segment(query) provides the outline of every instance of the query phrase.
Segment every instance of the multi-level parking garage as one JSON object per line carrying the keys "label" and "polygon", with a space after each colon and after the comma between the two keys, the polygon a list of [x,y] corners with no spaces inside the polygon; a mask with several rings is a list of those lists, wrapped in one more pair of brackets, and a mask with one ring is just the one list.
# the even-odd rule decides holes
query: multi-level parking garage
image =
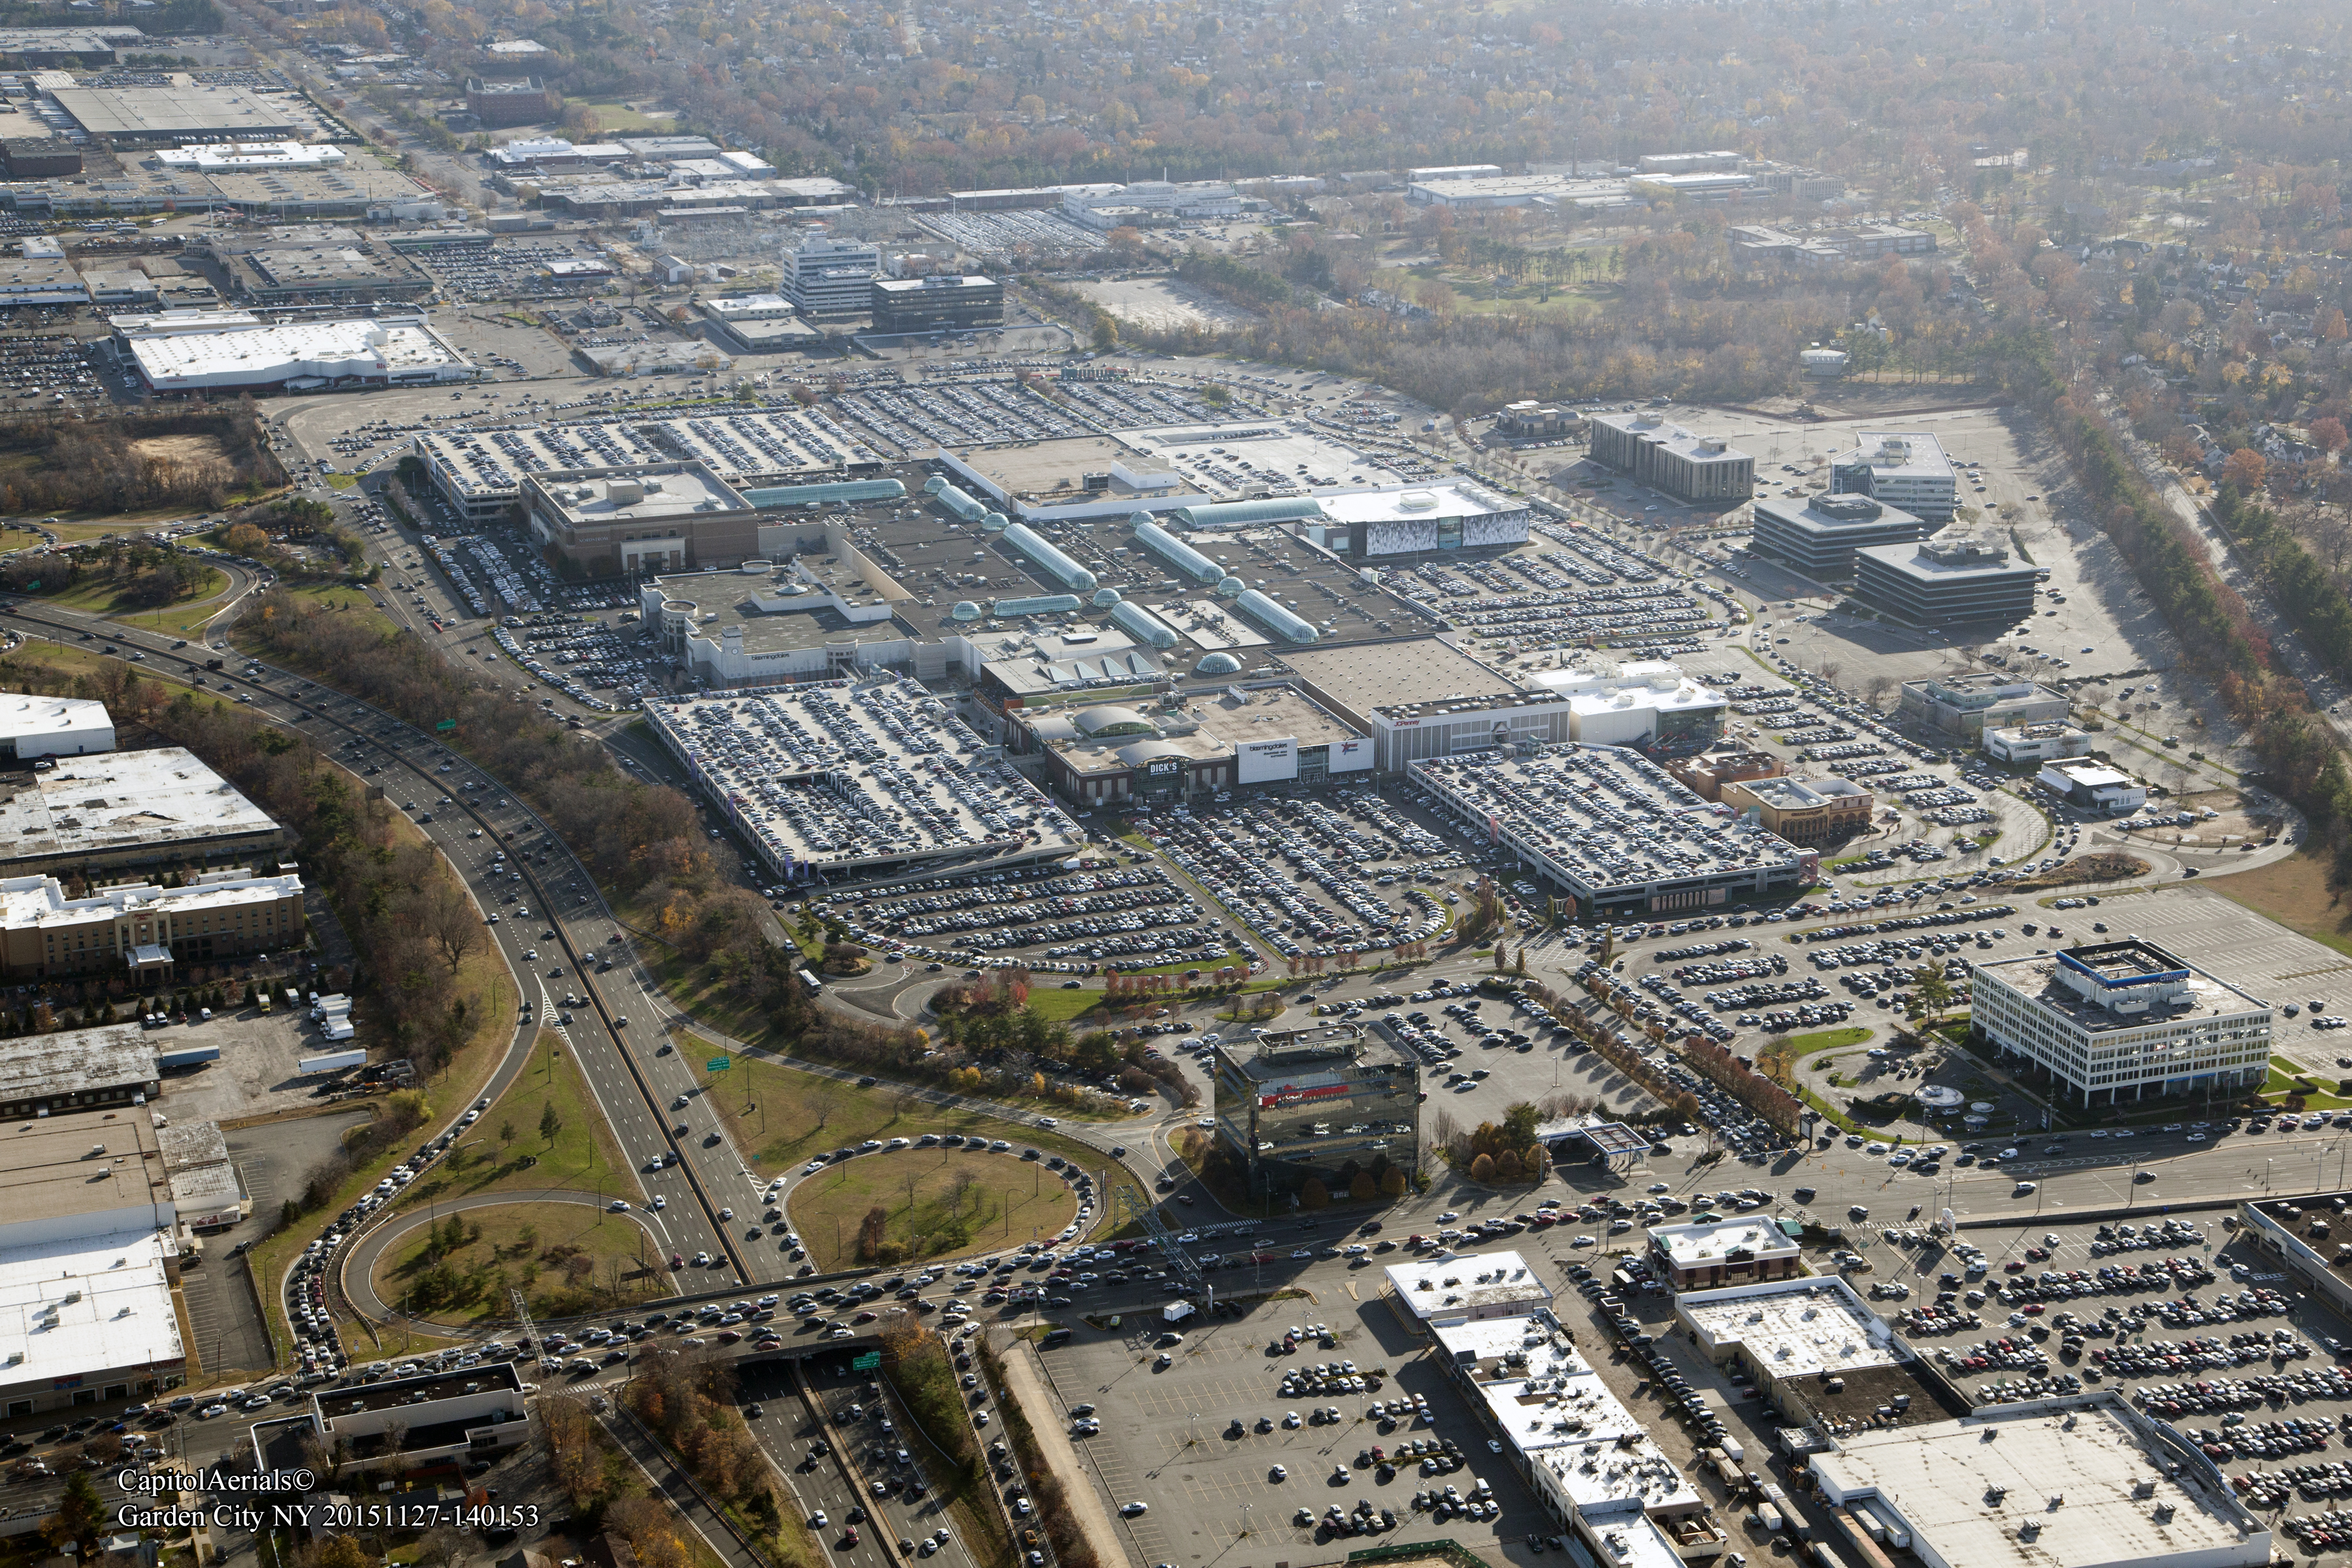
{"label": "multi-level parking garage", "polygon": [[873,451],[821,409],[761,411],[662,417],[625,417],[476,429],[452,428],[416,435],[415,448],[438,495],[461,516],[478,522],[498,519],[518,501],[526,474],[699,461],[730,485],[770,484],[870,473],[882,464]]}
{"label": "multi-level parking garage", "polygon": [[818,682],[709,699],[656,702],[647,708],[655,732],[681,762],[714,807],[736,826],[775,876],[789,884],[899,872],[927,864],[1005,864],[1066,855],[1084,843],[1084,835],[1043,793],[1008,766],[919,682],[886,678],[867,683]]}
{"label": "multi-level parking garage", "polygon": [[1496,752],[1415,761],[1406,768],[1408,781],[1438,808],[1479,829],[1518,861],[1577,900],[1581,916],[1699,910],[1799,885],[1812,875],[1819,859],[1712,807],[1639,754],[1611,746],[1547,746],[1530,757]]}

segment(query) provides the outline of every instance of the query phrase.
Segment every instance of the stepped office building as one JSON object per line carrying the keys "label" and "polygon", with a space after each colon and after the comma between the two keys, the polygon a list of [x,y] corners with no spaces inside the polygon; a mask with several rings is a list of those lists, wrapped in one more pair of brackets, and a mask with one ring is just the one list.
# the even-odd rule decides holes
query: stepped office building
{"label": "stepped office building", "polygon": [[2011,561],[2007,545],[1975,537],[1964,536],[1864,548],[1855,555],[1854,595],[1864,604],[1910,624],[1926,626],[2013,625],[2032,617],[2038,571],[2032,564]]}
{"label": "stepped office building", "polygon": [[982,276],[936,276],[919,279],[875,279],[871,284],[870,306],[875,332],[884,335],[965,331],[1003,326],[1004,317],[1003,284]]}
{"label": "stepped office building", "polygon": [[1755,459],[1717,437],[1705,437],[1648,412],[1596,415],[1591,422],[1591,457],[1645,484],[1693,503],[1721,502],[1726,508],[1751,498],[1755,480]]}
{"label": "stepped office building", "polygon": [[1935,529],[1921,518],[1864,495],[1832,495],[1802,499],[1772,497],[1759,500],[1755,504],[1751,550],[1822,582],[1843,582],[1853,576],[1855,553],[1860,548],[1912,542],[1928,537]]}
{"label": "stepped office building", "polygon": [[1933,434],[1916,432],[1861,432],[1859,447],[1832,459],[1831,493],[1866,495],[1936,523],[1950,522],[1958,506],[1957,477],[1953,465]]}

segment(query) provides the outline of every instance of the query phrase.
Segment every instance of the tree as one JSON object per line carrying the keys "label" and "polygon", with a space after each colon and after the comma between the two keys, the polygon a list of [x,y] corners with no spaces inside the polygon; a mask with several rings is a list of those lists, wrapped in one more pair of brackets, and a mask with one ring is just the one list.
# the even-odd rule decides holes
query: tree
{"label": "tree", "polygon": [[1118,326],[1115,319],[1107,313],[1097,314],[1092,329],[1091,344],[1096,353],[1104,353],[1114,352],[1119,341]]}
{"label": "tree", "polygon": [[1330,1201],[1328,1191],[1319,1178],[1309,1176],[1302,1187],[1299,1194],[1301,1205],[1307,1210],[1319,1210],[1328,1206]]}
{"label": "tree", "polygon": [[1349,1189],[1350,1198],[1355,1201],[1368,1201],[1377,1196],[1378,1184],[1369,1170],[1359,1170],[1350,1181]]}
{"label": "tree", "polygon": [[1493,1182],[1496,1174],[1496,1162],[1492,1155],[1481,1152],[1474,1158],[1468,1173],[1471,1180],[1485,1184]]}
{"label": "tree", "polygon": [[2241,447],[2231,453],[2226,460],[2221,474],[2222,483],[2235,485],[2247,491],[2258,490],[2263,485],[2267,470],[2267,461],[2262,454],[2251,448]]}
{"label": "tree", "polygon": [[2308,432],[2312,442],[2325,453],[2332,455],[2344,448],[2347,441],[2346,426],[2341,419],[2331,416],[2324,416],[2310,422]]}
{"label": "tree", "polygon": [[1380,1177],[1380,1191],[1383,1196],[1392,1198],[1403,1196],[1407,1184],[1405,1173],[1401,1167],[1391,1167]]}
{"label": "tree", "polygon": [[544,1106],[539,1122],[539,1131],[543,1140],[551,1145],[563,1124],[551,1100]]}
{"label": "tree", "polygon": [[497,1135],[501,1144],[510,1146],[518,1136],[513,1121],[509,1118],[502,1121],[498,1129]]}
{"label": "tree", "polygon": [[98,1542],[106,1524],[105,1508],[89,1470],[78,1468],[69,1473],[56,1513],[42,1527],[42,1533],[53,1549],[72,1545],[80,1563],[94,1562]]}

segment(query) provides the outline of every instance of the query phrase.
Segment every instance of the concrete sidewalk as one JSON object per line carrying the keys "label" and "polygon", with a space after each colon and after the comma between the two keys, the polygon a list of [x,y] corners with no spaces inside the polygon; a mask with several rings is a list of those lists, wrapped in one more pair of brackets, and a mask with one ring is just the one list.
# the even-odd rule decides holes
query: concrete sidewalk
{"label": "concrete sidewalk", "polygon": [[1082,1464],[1070,1439],[1066,1413],[1029,1340],[1017,1337],[1001,1350],[1008,1395],[1025,1414],[1048,1469],[1062,1479],[1064,1493],[1079,1529],[1105,1567],[1129,1562],[1125,1534],[1114,1526],[1092,1478]]}

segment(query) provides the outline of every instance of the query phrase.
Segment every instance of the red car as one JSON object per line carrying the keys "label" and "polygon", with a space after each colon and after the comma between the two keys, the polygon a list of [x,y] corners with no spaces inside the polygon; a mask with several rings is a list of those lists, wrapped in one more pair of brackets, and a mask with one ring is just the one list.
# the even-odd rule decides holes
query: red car
{"label": "red car", "polygon": [[2039,1302],[2031,1302],[2020,1309],[2026,1316],[2034,1316],[2041,1315],[2045,1310],[2043,1304]]}
{"label": "red car", "polygon": [[673,1253],[669,1259],[669,1267],[674,1270],[681,1269],[686,1266],[682,1255]]}

